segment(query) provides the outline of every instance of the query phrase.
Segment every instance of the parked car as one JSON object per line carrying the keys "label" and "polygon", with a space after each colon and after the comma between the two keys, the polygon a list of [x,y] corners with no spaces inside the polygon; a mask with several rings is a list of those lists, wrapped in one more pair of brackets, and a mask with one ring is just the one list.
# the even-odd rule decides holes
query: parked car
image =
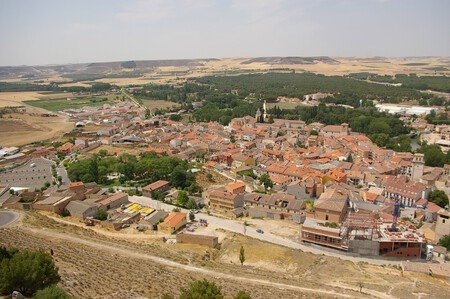
{"label": "parked car", "polygon": [[261,229],[257,229],[256,232],[262,234],[265,232]]}

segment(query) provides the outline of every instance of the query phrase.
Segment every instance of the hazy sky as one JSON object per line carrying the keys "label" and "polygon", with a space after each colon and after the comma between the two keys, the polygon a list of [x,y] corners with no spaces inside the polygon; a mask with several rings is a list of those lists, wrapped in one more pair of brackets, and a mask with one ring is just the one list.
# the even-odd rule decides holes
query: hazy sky
{"label": "hazy sky", "polygon": [[0,65],[75,63],[80,62],[185,58],[275,56],[313,56],[317,55],[350,56],[450,56],[450,0],[126,0],[0,0]]}

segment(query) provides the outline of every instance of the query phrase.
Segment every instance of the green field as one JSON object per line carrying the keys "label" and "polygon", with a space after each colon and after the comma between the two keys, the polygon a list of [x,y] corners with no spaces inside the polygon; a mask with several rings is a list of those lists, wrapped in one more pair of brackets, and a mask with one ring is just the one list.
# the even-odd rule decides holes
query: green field
{"label": "green field", "polygon": [[100,106],[104,104],[110,104],[114,102],[112,97],[108,97],[100,98],[86,97],[81,98],[72,98],[71,100],[67,100],[67,98],[47,99],[37,100],[23,101],[28,105],[36,107],[45,109],[51,111],[59,111],[67,109],[77,109],[81,108],[85,106]]}

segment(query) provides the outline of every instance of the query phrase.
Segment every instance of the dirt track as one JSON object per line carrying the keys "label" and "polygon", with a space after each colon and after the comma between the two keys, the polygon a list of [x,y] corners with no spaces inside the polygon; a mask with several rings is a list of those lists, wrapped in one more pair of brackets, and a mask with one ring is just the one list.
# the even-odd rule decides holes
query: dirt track
{"label": "dirt track", "polygon": [[82,238],[78,236],[45,229],[22,228],[13,230],[7,229],[0,230],[0,244],[23,248],[36,247],[36,245],[45,250],[54,249],[56,261],[62,277],[61,286],[79,298],[129,298],[133,296],[144,296],[148,298],[154,298],[165,292],[177,294],[179,287],[185,285],[191,280],[204,278],[218,282],[225,294],[235,294],[240,290],[245,290],[251,293],[254,298],[267,298],[267,294],[272,294],[276,296],[287,296],[301,298],[354,298],[363,295],[345,289],[341,292],[332,288],[325,290],[297,286],[292,284],[280,283],[253,277],[240,276],[190,265],[188,261],[177,262],[148,253],[138,251],[118,245]]}
{"label": "dirt track", "polygon": [[[353,298],[354,296],[338,293],[340,292],[308,288],[282,283],[277,283],[265,280],[255,278],[239,277],[233,275],[210,270],[194,266],[183,264],[148,254],[137,252],[135,252],[117,247],[96,242],[65,234],[54,232],[55,231],[36,229],[29,229],[33,234],[45,236],[51,238],[55,238],[85,245],[100,250],[121,255],[125,257],[147,260],[163,265],[191,272],[194,272],[219,279],[236,280],[243,283],[249,283],[259,285],[263,285],[303,292],[307,292],[324,295],[329,295],[346,298]],[[383,296],[379,298],[393,298],[389,296]],[[373,297],[378,297],[376,294],[372,293]]]}
{"label": "dirt track", "polygon": [[[229,234],[222,244],[220,250],[212,250],[198,245],[180,244],[170,245],[157,240],[150,242],[136,242],[126,239],[104,235],[83,227],[57,222],[45,216],[33,213],[25,213],[21,221],[6,229],[0,229],[0,245],[19,248],[40,248],[47,251],[54,249],[55,258],[62,280],[60,285],[71,294],[80,298],[124,298],[137,297],[156,298],[166,292],[177,295],[180,288],[193,280],[206,278],[219,284],[228,299],[242,289],[252,294],[252,298],[274,298],[278,297],[299,298],[334,298],[357,297],[395,298],[444,298],[450,289],[447,282],[423,275],[402,274],[397,269],[343,261],[271,244],[236,234]],[[246,247],[246,261],[244,266],[239,265],[237,258],[241,244]],[[363,286],[361,294],[359,291],[359,285]]]}

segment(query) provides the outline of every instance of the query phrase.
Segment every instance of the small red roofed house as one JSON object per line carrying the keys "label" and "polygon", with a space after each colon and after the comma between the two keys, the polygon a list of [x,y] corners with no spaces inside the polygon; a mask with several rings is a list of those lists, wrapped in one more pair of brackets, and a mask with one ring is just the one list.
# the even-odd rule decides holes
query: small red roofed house
{"label": "small red roofed house", "polygon": [[165,218],[163,222],[158,225],[158,230],[165,233],[172,234],[182,227],[187,223],[186,213],[180,212],[172,212]]}
{"label": "small red roofed house", "polygon": [[75,145],[69,142],[67,142],[57,148],[57,151],[67,153],[65,154],[70,153],[74,146]]}
{"label": "small red roofed house", "polygon": [[152,183],[142,188],[143,195],[149,197],[151,197],[152,192],[157,191],[159,191],[164,192],[169,190],[170,186],[169,182],[164,180],[159,180],[157,181]]}

